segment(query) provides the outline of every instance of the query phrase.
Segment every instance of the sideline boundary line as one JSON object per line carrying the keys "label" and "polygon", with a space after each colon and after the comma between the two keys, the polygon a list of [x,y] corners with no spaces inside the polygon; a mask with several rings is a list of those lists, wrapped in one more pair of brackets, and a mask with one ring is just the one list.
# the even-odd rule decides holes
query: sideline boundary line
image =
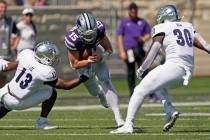
{"label": "sideline boundary line", "polygon": [[[58,110],[56,111],[62,110],[60,111],[67,110],[88,110],[103,109],[107,109],[105,108],[100,105],[82,105],[80,106],[55,106],[51,109],[54,110]],[[172,104],[175,106],[181,106],[183,107],[188,106],[210,106],[210,102],[177,102]],[[152,107],[162,107],[164,106],[160,103],[155,103],[153,104],[143,104],[142,108],[143,107],[149,108]],[[23,111],[40,111],[40,107],[34,107],[24,110],[20,110]],[[126,108],[129,106],[126,104],[121,104],[120,107],[122,108]]]}

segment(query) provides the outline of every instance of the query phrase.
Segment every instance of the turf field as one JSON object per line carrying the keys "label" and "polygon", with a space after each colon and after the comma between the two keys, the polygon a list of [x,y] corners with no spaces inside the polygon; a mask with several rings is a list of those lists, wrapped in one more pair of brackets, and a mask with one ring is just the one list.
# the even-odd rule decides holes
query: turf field
{"label": "turf field", "polygon": [[[21,112],[17,111],[13,111],[0,121],[0,140],[6,140],[8,139],[15,140],[19,139],[24,140],[36,140],[40,139],[47,140],[64,140],[62,139],[75,140],[125,140],[141,139],[150,140],[166,140],[175,139],[179,140],[192,139],[210,139],[210,77],[206,78],[194,78],[191,82],[189,86],[171,90],[172,99],[176,107],[182,114],[171,131],[167,133],[162,132],[162,128],[164,121],[163,110],[160,103],[150,103],[145,99],[145,104],[138,114],[135,126],[136,133],[131,135],[119,135],[109,134],[109,131],[115,129],[116,126],[111,110],[102,108],[99,104],[98,99],[89,95],[84,87],[80,86],[70,91],[59,90],[58,99],[54,108],[49,117],[50,122],[59,126],[59,128],[55,130],[48,130],[43,131],[34,129],[34,125],[36,120],[39,115],[39,111],[40,107],[38,106],[29,110]],[[113,82],[120,94],[120,102],[122,105],[122,112],[125,119],[128,98],[127,95],[128,95],[126,82],[124,80],[118,81],[113,80]]]}

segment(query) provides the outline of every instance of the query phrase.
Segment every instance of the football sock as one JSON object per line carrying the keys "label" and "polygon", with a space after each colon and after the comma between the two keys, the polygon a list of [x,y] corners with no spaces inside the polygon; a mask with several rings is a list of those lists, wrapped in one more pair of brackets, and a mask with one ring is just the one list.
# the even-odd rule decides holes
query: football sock
{"label": "football sock", "polygon": [[142,91],[139,90],[137,86],[134,90],[134,92],[130,99],[128,107],[127,115],[125,125],[128,126],[134,123],[134,121],[136,114],[143,103],[145,95],[146,94],[142,94]]}
{"label": "football sock", "polygon": [[158,91],[161,98],[162,103],[164,106],[165,113],[169,113],[173,110],[171,109],[174,109],[174,106],[173,108],[170,97],[168,94],[168,93],[167,89],[162,89]]}
{"label": "football sock", "polygon": [[115,118],[116,121],[118,125],[120,125],[124,122],[121,115],[120,110],[118,96],[116,91],[111,82],[112,81],[109,81],[105,82],[101,82],[106,93],[105,94],[107,102],[111,108],[114,114]]}
{"label": "football sock", "polygon": [[38,122],[47,122],[49,120],[45,117],[41,117],[41,115],[38,120],[40,121]]}

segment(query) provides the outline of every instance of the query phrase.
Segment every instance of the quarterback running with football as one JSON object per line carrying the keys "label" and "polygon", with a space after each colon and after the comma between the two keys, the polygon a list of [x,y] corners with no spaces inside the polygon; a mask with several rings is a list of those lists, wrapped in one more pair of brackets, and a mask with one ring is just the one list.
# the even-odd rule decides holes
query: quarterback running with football
{"label": "quarterback running with football", "polygon": [[56,71],[52,65],[56,63],[58,56],[58,50],[55,44],[48,41],[39,43],[35,48],[35,52],[29,49],[24,50],[18,55],[17,62],[10,62],[0,59],[0,71],[7,71],[17,69],[15,75],[11,81],[7,83],[4,87],[0,89],[0,118],[4,117],[7,113],[13,110],[23,110],[42,103],[42,108],[41,113],[39,118],[36,122],[35,129],[53,129],[57,128],[57,126],[49,124],[47,117],[51,110],[55,102],[57,96],[57,92],[54,88],[66,89],[70,89],[78,85],[89,78],[83,74],[80,78],[72,79],[74,80],[65,81],[57,77]]}
{"label": "quarterback running with football", "polygon": [[199,33],[195,32],[195,31],[191,23],[186,22],[182,22],[179,12],[176,6],[172,5],[168,5],[161,7],[157,15],[157,25],[153,27],[152,36],[152,40],[151,48],[146,58],[143,63],[139,68],[136,73],[138,78],[141,78],[144,71],[148,69],[152,63],[158,52],[160,48],[165,52],[165,56],[166,60],[164,64],[159,66],[155,68],[144,77],[140,83],[136,86],[133,94],[130,100],[128,107],[127,115],[125,125],[115,130],[111,131],[111,133],[134,133],[133,127],[135,117],[139,109],[143,103],[145,96],[153,92],[162,90],[162,95],[164,92],[164,98],[163,102],[165,109],[166,114],[165,119],[165,124],[163,128],[164,131],[168,131],[173,125],[175,121],[179,114],[172,105],[167,91],[169,87],[180,85],[187,85],[192,75],[194,67],[194,46],[209,53],[210,53],[210,45],[201,37]]}
{"label": "quarterback running with football", "polygon": [[89,76],[89,80],[83,83],[87,88],[89,92],[92,96],[98,96],[100,99],[102,105],[107,108],[110,107],[114,113],[116,122],[118,126],[125,124],[121,116],[120,110],[118,102],[118,97],[117,92],[113,86],[110,77],[109,71],[107,66],[105,62],[106,58],[110,56],[113,52],[111,44],[105,32],[105,25],[100,21],[95,19],[91,14],[87,13],[83,13],[79,15],[75,26],[66,33],[65,39],[65,43],[68,50],[68,58],[70,62],[71,67],[76,70],[79,77],[84,74]]}

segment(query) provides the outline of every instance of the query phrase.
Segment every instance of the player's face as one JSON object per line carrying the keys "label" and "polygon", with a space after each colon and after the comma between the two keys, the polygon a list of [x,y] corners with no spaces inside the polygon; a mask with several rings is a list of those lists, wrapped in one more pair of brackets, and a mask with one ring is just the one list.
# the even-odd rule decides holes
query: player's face
{"label": "player's face", "polygon": [[7,9],[7,5],[3,4],[5,3],[0,3],[0,18],[4,17]]}

